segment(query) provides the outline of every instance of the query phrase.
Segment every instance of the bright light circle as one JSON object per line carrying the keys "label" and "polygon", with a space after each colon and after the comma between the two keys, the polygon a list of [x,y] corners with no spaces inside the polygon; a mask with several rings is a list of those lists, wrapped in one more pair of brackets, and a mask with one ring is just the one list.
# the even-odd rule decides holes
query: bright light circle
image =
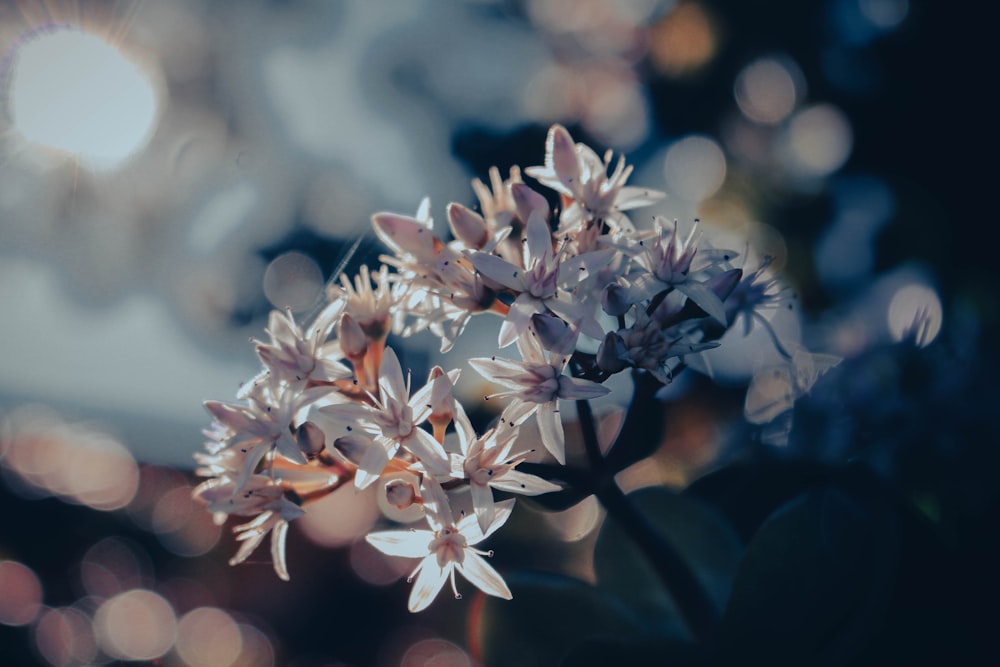
{"label": "bright light circle", "polygon": [[97,36],[74,28],[62,28],[40,33],[26,39],[14,55],[7,94],[9,114],[17,131],[28,141],[71,154],[87,166],[99,170],[109,170],[120,166],[147,143],[151,136],[158,117],[158,97],[149,75],[141,71],[117,49]]}

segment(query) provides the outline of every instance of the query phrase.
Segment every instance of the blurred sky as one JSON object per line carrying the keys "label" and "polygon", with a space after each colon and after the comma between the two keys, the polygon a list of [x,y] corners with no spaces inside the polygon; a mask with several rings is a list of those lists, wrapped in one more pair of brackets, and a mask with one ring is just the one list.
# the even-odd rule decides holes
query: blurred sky
{"label": "blurred sky", "polygon": [[[96,419],[125,441],[141,460],[188,465],[207,420],[201,401],[229,398],[258,368],[248,337],[261,336],[268,308],[279,305],[307,313],[345,251],[366,230],[371,212],[389,209],[410,214],[427,194],[439,221],[449,200],[474,205],[469,181],[491,166],[532,165],[542,160],[545,130],[552,121],[566,124],[578,139],[625,152],[636,167],[633,181],[671,194],[653,213],[704,220],[717,236],[759,255],[775,254],[794,278],[809,318],[831,310],[852,324],[829,339],[848,355],[893,332],[885,314],[897,290],[914,284],[929,291],[929,302],[982,302],[992,271],[971,233],[982,167],[960,157],[978,142],[974,104],[962,103],[976,90],[959,36],[965,19],[940,3],[899,0],[772,1],[759,3],[660,0],[276,1],[103,2],[21,0],[0,2],[0,390],[0,411],[39,401],[71,416]],[[746,381],[749,371],[731,359],[735,376]]]}

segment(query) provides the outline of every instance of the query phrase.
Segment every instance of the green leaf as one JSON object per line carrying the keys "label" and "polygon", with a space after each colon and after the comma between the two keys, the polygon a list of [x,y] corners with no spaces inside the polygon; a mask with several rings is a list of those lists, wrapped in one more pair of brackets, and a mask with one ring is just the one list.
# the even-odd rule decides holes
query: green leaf
{"label": "green leaf", "polygon": [[774,512],[752,538],[738,572],[724,619],[721,640],[724,657],[763,664],[849,664],[880,626],[891,599],[898,556],[898,523],[895,512],[882,498],[826,484],[801,495]]}
{"label": "green leaf", "polygon": [[[677,495],[664,488],[647,488],[630,494],[628,498],[660,538],[670,543],[689,566],[720,612],[724,608],[743,550],[741,541],[723,515],[696,499]],[[599,586],[621,598],[647,620],[652,631],[676,637],[687,635],[674,601],[650,562],[617,520],[609,514],[602,526],[595,549],[595,567]]]}
{"label": "green leaf", "polygon": [[641,624],[628,608],[612,595],[578,580],[559,575],[542,573],[515,573],[505,577],[514,597],[509,601],[487,597],[477,624],[482,643],[483,657],[485,665],[517,665],[521,667],[547,667],[558,664],[570,650],[586,639],[637,637]]}
{"label": "green leaf", "polygon": [[700,499],[719,509],[730,521],[745,543],[749,541],[766,518],[780,506],[819,483],[825,483],[834,473],[834,469],[828,465],[804,461],[783,461],[773,460],[749,464],[745,463],[733,464],[716,470],[697,479],[684,490],[683,495]]}

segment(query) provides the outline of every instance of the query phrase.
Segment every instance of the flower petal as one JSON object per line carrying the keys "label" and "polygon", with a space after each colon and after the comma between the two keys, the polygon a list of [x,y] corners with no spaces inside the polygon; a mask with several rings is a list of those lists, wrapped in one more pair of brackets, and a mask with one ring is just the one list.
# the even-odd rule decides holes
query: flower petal
{"label": "flower petal", "polygon": [[683,282],[675,284],[676,289],[688,297],[709,315],[724,325],[727,325],[726,311],[721,299],[715,293],[711,288],[700,282],[692,280],[687,280]]}
{"label": "flower petal", "polygon": [[448,475],[450,471],[450,465],[447,453],[432,435],[420,428],[414,428],[410,435],[401,442],[402,446],[418,458],[426,471],[433,475]]}
{"label": "flower petal", "polygon": [[387,450],[386,444],[380,441],[375,441],[365,452],[360,462],[355,478],[355,485],[358,490],[363,490],[376,481],[399,446],[395,444],[390,445],[391,452]]}
{"label": "flower petal", "polygon": [[383,395],[383,404],[391,400],[397,403],[406,404],[409,398],[406,382],[397,356],[392,347],[386,347],[379,370],[379,387]]}
{"label": "flower petal", "polygon": [[368,534],[365,539],[370,544],[383,553],[394,556],[413,558],[422,558],[428,556],[430,543],[434,538],[434,534],[427,530],[401,530],[397,531],[385,531]]}
{"label": "flower petal", "polygon": [[475,514],[481,531],[485,532],[494,520],[495,514],[493,493],[490,486],[473,483],[469,485]]}
{"label": "flower petal", "polygon": [[524,272],[523,268],[515,265],[495,255],[481,252],[476,252],[469,256],[475,268],[484,276],[504,286],[517,292],[525,290],[524,284],[521,278]]}
{"label": "flower petal", "polygon": [[438,565],[436,556],[432,554],[426,557],[422,562],[408,602],[409,611],[414,613],[421,611],[429,606],[443,586],[454,565],[451,561],[444,568]]}
{"label": "flower petal", "polygon": [[537,476],[514,470],[510,470],[497,479],[491,482],[492,487],[509,492],[532,496],[562,490],[561,486]]}
{"label": "flower petal", "polygon": [[505,599],[512,599],[512,594],[503,579],[495,569],[487,563],[485,559],[477,554],[467,553],[463,563],[456,564],[458,571],[469,581],[483,592]]}
{"label": "flower petal", "polygon": [[565,465],[565,447],[563,427],[560,416],[557,410],[557,401],[541,405],[536,412],[536,417],[543,445],[556,459],[559,463]]}
{"label": "flower petal", "polygon": [[271,541],[271,553],[273,566],[278,577],[285,581],[290,581],[290,576],[287,567],[285,546],[288,527],[287,521],[279,521],[272,530]]}

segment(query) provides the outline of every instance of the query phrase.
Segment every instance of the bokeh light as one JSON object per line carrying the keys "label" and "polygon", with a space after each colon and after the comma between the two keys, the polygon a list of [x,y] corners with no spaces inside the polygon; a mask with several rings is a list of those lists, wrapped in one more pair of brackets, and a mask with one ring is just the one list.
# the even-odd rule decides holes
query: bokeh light
{"label": "bokeh light", "polygon": [[589,496],[582,501],[565,510],[557,512],[546,513],[542,516],[552,528],[560,540],[566,542],[577,542],[590,535],[600,523],[602,517],[602,513],[600,505],[595,496]]}
{"label": "bokeh light", "polygon": [[302,310],[314,305],[322,292],[323,284],[322,272],[314,259],[300,252],[292,251],[278,256],[268,266],[264,274],[263,289],[266,296],[273,306],[280,309]]}
{"label": "bokeh light", "polygon": [[15,53],[7,93],[9,112],[15,128],[28,141],[69,153],[88,166],[97,169],[112,169],[118,167],[147,143],[156,125],[159,103],[154,74],[141,70],[118,49],[96,35],[73,28],[54,28],[26,36]]}
{"label": "bokeh light", "polygon": [[416,642],[406,651],[400,663],[400,667],[472,667],[472,663],[467,653],[457,645],[444,639],[432,638]]}
{"label": "bokeh light", "polygon": [[17,561],[9,560],[0,560],[0,624],[15,626],[25,625],[32,622],[38,614],[41,608],[42,596],[42,589],[40,581],[32,569]]}
{"label": "bokeh light", "polygon": [[788,58],[767,57],[756,60],[744,67],[739,74],[734,85],[734,93],[737,104],[744,115],[755,122],[767,125],[774,125],[784,120],[794,109],[798,101],[804,97],[804,79],[798,67]]}
{"label": "bokeh light", "polygon": [[718,46],[718,32],[711,18],[701,3],[686,1],[677,5],[651,26],[649,38],[649,52],[653,63],[659,70],[668,75],[677,77],[693,73],[703,67],[715,56]]}
{"label": "bokeh light", "polygon": [[141,587],[149,576],[151,568],[148,554],[136,544],[117,535],[100,540],[85,552],[80,564],[80,576],[85,592],[97,598],[107,599],[127,590]]}
{"label": "bokeh light", "polygon": [[787,128],[787,156],[790,168],[807,177],[825,177],[840,168],[847,160],[853,147],[853,134],[850,123],[842,111],[829,104],[817,104],[800,110],[792,117]]}
{"label": "bokeh light", "polygon": [[416,565],[416,560],[393,557],[387,557],[364,540],[358,540],[350,545],[349,560],[353,571],[362,580],[372,585],[381,586],[390,585],[411,572]]}
{"label": "bokeh light", "polygon": [[664,177],[669,193],[690,201],[701,201],[715,194],[725,181],[726,173],[726,158],[718,143],[711,138],[699,135],[691,135],[674,142],[667,151],[664,163]]}
{"label": "bokeh light", "polygon": [[225,611],[212,607],[199,607],[185,614],[177,624],[176,652],[188,667],[231,667],[240,656],[242,651],[242,635],[240,629],[232,617]]}
{"label": "bokeh light", "polygon": [[341,487],[331,494],[309,505],[307,513],[296,521],[296,528],[301,528],[303,534],[316,544],[328,547],[343,546],[363,537],[372,527],[381,515],[375,501],[375,494],[382,491],[376,485],[359,492],[352,483]]}
{"label": "bokeh light", "polygon": [[33,627],[35,645],[38,652],[52,667],[71,667],[94,664],[99,653],[90,617],[79,609],[72,607],[45,609]]}
{"label": "bokeh light", "polygon": [[118,440],[90,424],[65,422],[60,415],[48,407],[28,404],[12,410],[4,420],[3,433],[5,456],[0,463],[9,468],[28,484],[33,495],[56,495],[67,501],[106,511],[121,509],[129,503],[135,494],[139,479],[138,468],[130,451]]}
{"label": "bokeh light", "polygon": [[891,334],[896,341],[910,340],[919,347],[924,347],[931,343],[939,334],[943,320],[943,313],[941,301],[934,290],[924,285],[912,284],[900,288],[893,296],[888,309],[888,323]]}
{"label": "bokeh light", "polygon": [[132,589],[107,600],[96,611],[94,622],[96,635],[101,649],[113,657],[124,660],[151,660],[164,655],[174,645],[177,623],[173,608],[163,597],[152,591],[144,589]]}

